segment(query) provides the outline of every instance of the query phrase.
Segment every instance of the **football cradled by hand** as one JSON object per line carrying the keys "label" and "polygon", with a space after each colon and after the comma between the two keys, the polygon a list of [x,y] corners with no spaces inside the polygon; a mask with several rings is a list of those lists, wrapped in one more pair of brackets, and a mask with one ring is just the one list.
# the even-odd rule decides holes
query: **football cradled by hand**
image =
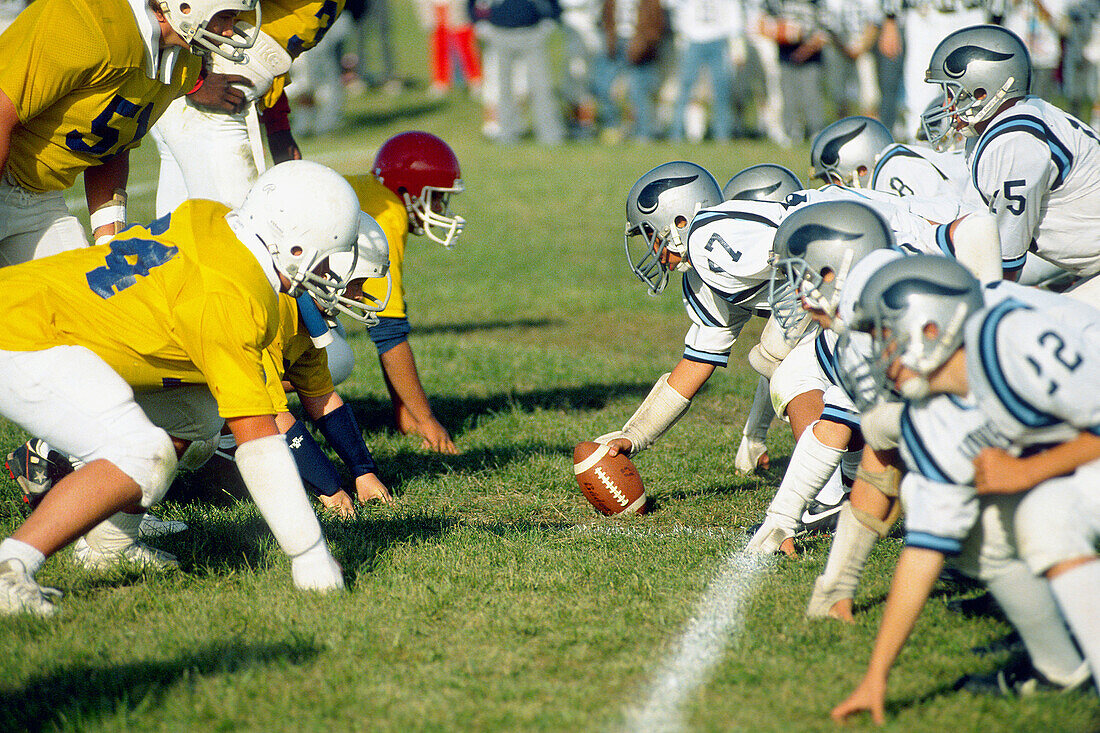
{"label": "football cradled by hand", "polygon": [[646,498],[642,481],[634,465],[624,453],[609,457],[607,445],[586,440],[575,447],[573,457],[575,477],[584,495],[597,510],[606,515],[619,515],[640,514],[646,511]]}

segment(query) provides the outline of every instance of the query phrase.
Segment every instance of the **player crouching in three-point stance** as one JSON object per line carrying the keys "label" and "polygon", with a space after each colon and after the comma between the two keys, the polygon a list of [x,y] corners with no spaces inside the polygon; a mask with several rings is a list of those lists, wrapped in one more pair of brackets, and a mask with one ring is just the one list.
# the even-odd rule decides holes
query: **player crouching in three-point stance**
{"label": "player crouching in three-point stance", "polygon": [[262,355],[279,327],[278,292],[308,292],[323,303],[345,288],[355,257],[347,259],[347,271],[333,272],[335,256],[356,250],[360,211],[354,192],[341,176],[320,164],[291,160],[264,173],[237,210],[206,200],[192,200],[147,227],[133,226],[111,242],[0,270],[0,311],[13,326],[0,335],[0,414],[85,464],[56,484],[26,521],[0,545],[0,612],[52,615],[57,592],[37,585],[33,577],[46,558],[105,518],[134,504],[147,508],[162,498],[176,469],[178,449],[165,431],[153,425],[134,401],[134,391],[166,389],[179,384],[206,384],[238,443],[237,463],[244,482],[282,549],[290,556],[293,581],[301,589],[330,590],[343,588],[342,570],[330,554],[287,445],[275,422],[275,408],[265,382]]}
{"label": "player crouching in three-point stance", "polygon": [[[999,504],[994,523],[974,535],[1000,535],[999,543],[1009,542],[1034,574],[1047,577],[1051,593],[1093,672],[1100,667],[1100,560],[1095,549],[1100,529],[1100,312],[1068,298],[1003,282],[986,290],[965,269],[947,258],[916,256],[889,262],[871,276],[861,294],[853,326],[872,334],[873,371],[881,378],[881,390],[891,386],[907,401],[909,411],[919,409],[936,395],[946,395],[979,411],[983,424],[969,441],[981,444],[973,460],[972,514],[978,510],[978,496]],[[901,485],[903,504],[923,509],[907,513],[907,535],[867,672],[855,691],[831,713],[839,721],[860,710],[869,710],[876,722],[883,722],[887,677],[943,566],[946,553],[959,548],[956,526],[964,514],[945,503],[956,479],[944,473],[936,481],[922,480]],[[941,462],[959,455],[958,442],[919,447],[923,474],[939,474]],[[1063,687],[1081,683],[1088,675],[1078,673],[1056,681]],[[898,431],[904,448],[913,448],[904,417]],[[1004,501],[1006,495],[1026,493],[1016,502]],[[933,500],[920,502],[928,492],[938,493]],[[1027,646],[1038,666],[1033,644]]]}
{"label": "player crouching in three-point stance", "polygon": [[[786,209],[783,204],[773,200],[723,200],[723,193],[712,175],[701,167],[691,162],[675,161],[659,165],[638,179],[627,196],[625,246],[630,267],[653,295],[663,291],[673,270],[683,272],[683,301],[692,324],[686,336],[683,356],[670,373],[661,376],[636,412],[621,429],[596,438],[610,445],[609,455],[625,452],[631,456],[647,448],[685,414],[693,397],[719,366],[726,366],[733,345],[745,323],[756,313],[767,314],[766,294],[773,268],[769,262],[772,240]],[[644,252],[637,260],[631,254],[631,239],[641,237]]]}

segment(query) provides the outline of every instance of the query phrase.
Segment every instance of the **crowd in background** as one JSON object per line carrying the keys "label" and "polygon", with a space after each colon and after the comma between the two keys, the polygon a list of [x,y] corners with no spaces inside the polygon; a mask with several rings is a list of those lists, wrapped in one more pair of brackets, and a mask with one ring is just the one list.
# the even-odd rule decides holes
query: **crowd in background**
{"label": "crowd in background", "polygon": [[[829,121],[852,113],[878,117],[901,139],[912,139],[931,88],[919,83],[928,52],[944,33],[936,18],[954,16],[956,26],[988,21],[1009,27],[1028,44],[1034,68],[1033,93],[1062,103],[1095,128],[1100,120],[1096,68],[1100,60],[1100,2],[1092,0],[414,0],[430,57],[430,93],[440,98],[458,83],[483,100],[485,137],[510,143],[530,134],[541,143],[554,144],[568,138],[619,141],[726,139],[763,135],[784,146],[811,138]],[[296,123],[298,134],[330,131],[337,124],[347,82],[397,90],[411,81],[397,77],[394,61],[390,0],[353,1],[324,42],[332,51],[312,53],[301,61],[325,67],[297,70],[297,83],[288,90],[307,110]],[[906,72],[907,53],[914,70]]]}

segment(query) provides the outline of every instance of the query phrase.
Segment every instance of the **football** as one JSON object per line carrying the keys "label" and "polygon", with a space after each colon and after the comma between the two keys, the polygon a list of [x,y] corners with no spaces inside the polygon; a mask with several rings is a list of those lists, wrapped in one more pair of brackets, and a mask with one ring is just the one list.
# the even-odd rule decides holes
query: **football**
{"label": "football", "polygon": [[575,447],[573,456],[575,477],[584,495],[597,510],[606,515],[625,515],[646,513],[647,505],[642,480],[631,460],[624,453],[609,457],[607,445],[585,440]]}

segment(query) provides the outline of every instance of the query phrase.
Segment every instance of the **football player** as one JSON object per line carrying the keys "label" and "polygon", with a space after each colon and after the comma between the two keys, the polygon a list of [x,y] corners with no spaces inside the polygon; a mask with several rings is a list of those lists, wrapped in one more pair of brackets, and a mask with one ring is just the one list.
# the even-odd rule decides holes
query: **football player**
{"label": "football player", "polygon": [[265,166],[257,114],[261,110],[275,162],[302,157],[284,116],[290,112],[283,92],[292,60],[319,43],[344,8],[344,0],[260,0],[257,15],[245,14],[237,25],[235,36],[256,35],[256,48],[244,59],[236,61],[211,57],[202,86],[228,83],[236,95],[229,104],[223,104],[202,88],[173,102],[151,131],[162,160],[157,190],[157,215],[169,212],[187,198],[206,198],[237,207]]}
{"label": "football player", "polygon": [[57,483],[20,527],[0,544],[0,611],[52,615],[57,592],[41,588],[33,578],[45,559],[102,520],[134,504],[146,509],[162,497],[176,468],[178,445],[151,423],[133,399],[133,391],[153,391],[177,384],[205,384],[239,445],[235,460],[262,516],[291,561],[292,578],[297,588],[327,591],[344,587],[341,569],[328,550],[291,455],[274,419],[276,410],[263,376],[263,350],[276,335],[279,323],[277,292],[310,293],[323,303],[333,303],[355,263],[339,264],[333,258],[356,248],[360,212],[354,192],[338,173],[314,163],[292,160],[267,171],[237,210],[206,200],[193,200],[147,227],[134,226],[108,243],[1,270],[0,309],[12,325],[0,338],[0,414],[84,465]]}
{"label": "football player", "polygon": [[1005,276],[1016,280],[1029,252],[1079,276],[1083,281],[1072,288],[1074,296],[1096,306],[1100,301],[1100,281],[1093,281],[1100,268],[1100,251],[1096,235],[1100,221],[1100,139],[1087,125],[1047,102],[1029,94],[1031,65],[1027,49],[1016,35],[1000,26],[982,25],[964,28],[946,36],[934,50],[927,67],[926,80],[938,86],[947,100],[945,106],[924,116],[929,128],[949,118],[948,132],[956,130],[968,138],[970,183],[997,219]]}
{"label": "football player", "polygon": [[[1016,550],[1034,574],[1046,576],[1058,605],[1092,670],[1100,669],[1100,618],[1094,612],[1100,600],[1100,559],[1094,546],[1100,535],[1100,409],[1096,379],[1100,365],[1100,312],[1071,299],[1005,283],[986,291],[963,268],[945,258],[912,257],[891,262],[872,275],[860,296],[858,325],[872,335],[876,372],[911,404],[935,395],[949,395],[979,410],[987,424],[973,463],[973,479],[978,494],[999,495],[1028,492],[1015,506],[1002,500],[1003,523],[1015,528]],[[887,676],[943,566],[943,552],[928,547],[937,538],[930,532],[907,543],[899,562],[867,673],[855,691],[831,713],[839,721],[860,710],[869,710],[876,722],[882,722]],[[951,482],[939,463],[957,453],[938,445],[917,447],[913,458],[925,462],[927,472]],[[941,513],[934,519],[952,521]]]}
{"label": "football player", "polygon": [[[618,430],[599,437],[596,441],[610,444],[610,456],[623,452],[631,456],[649,447],[685,414],[693,398],[718,367],[727,366],[731,349],[744,325],[754,314],[767,315],[766,292],[772,268],[769,262],[772,238],[785,212],[784,204],[767,198],[777,187],[757,179],[758,174],[783,180],[794,175],[784,169],[768,171],[758,169],[744,179],[746,190],[757,190],[761,199],[740,198],[731,187],[732,199],[723,202],[723,193],[712,175],[696,163],[674,161],[660,165],[641,176],[627,196],[625,246],[629,266],[652,294],[663,292],[673,271],[682,272],[682,298],[691,323],[681,359],[670,372],[661,376],[633,416]],[[643,251],[639,256],[633,243],[640,238]]]}
{"label": "football player", "polygon": [[459,453],[450,435],[435,416],[420,380],[409,337],[411,329],[407,315],[404,286],[404,253],[409,233],[423,236],[449,249],[456,245],[466,220],[450,211],[451,198],[464,190],[458,159],[451,147],[439,137],[423,131],[407,131],[392,136],[379,148],[369,174],[347,177],[358,196],[362,210],[373,217],[383,229],[389,242],[391,284],[378,280],[368,280],[366,294],[380,302],[388,299],[388,306],[379,313],[379,324],[369,328],[369,334],[377,349],[383,375],[391,398],[395,423],[402,433],[422,436],[424,449],[447,454]]}
{"label": "football player", "polygon": [[148,3],[143,0],[109,0],[90,4],[84,0],[48,0],[32,3],[0,37],[0,54],[6,60],[0,73],[0,164],[5,176],[0,185],[0,264],[9,265],[87,245],[83,228],[68,211],[61,194],[84,172],[85,191],[95,238],[110,236],[125,219],[125,199],[129,154],[171,101],[194,87],[201,68],[200,54],[214,53],[240,57],[254,39],[230,37],[237,13],[254,8],[256,0],[197,0]]}

